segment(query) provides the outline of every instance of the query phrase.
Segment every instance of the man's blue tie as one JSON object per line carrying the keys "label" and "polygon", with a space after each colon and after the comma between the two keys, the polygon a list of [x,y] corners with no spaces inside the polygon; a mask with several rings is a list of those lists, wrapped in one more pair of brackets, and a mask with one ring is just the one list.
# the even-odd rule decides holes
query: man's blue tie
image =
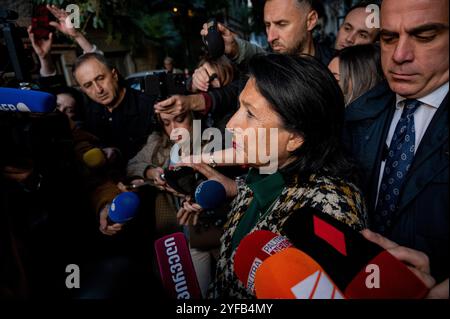
{"label": "man's blue tie", "polygon": [[399,121],[395,129],[386,159],[384,171],[379,191],[377,204],[371,228],[379,233],[384,234],[389,230],[392,225],[392,220],[395,216],[399,198],[408,171],[414,158],[415,150],[415,138],[414,113],[421,104],[420,101],[408,99],[404,101],[404,107]]}

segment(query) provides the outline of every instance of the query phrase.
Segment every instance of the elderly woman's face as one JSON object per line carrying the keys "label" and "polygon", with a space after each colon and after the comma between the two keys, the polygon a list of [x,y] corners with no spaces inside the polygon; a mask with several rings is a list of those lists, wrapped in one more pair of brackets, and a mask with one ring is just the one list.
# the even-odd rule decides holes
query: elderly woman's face
{"label": "elderly woman's face", "polygon": [[288,162],[289,154],[301,145],[302,141],[295,133],[289,132],[283,128],[282,121],[279,116],[271,107],[268,101],[259,93],[254,79],[250,78],[247,83],[239,98],[240,106],[238,110],[228,122],[227,127],[233,134],[233,146],[237,159],[243,158],[245,164],[256,167],[266,166],[269,161],[276,161],[279,168]]}

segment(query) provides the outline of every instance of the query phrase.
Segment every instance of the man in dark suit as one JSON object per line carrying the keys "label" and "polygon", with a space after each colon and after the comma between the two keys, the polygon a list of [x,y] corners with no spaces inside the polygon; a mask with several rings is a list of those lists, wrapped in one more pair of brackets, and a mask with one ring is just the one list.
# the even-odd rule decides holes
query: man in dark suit
{"label": "man in dark suit", "polygon": [[362,169],[364,189],[370,213],[370,228],[400,244],[426,253],[430,259],[431,273],[438,282],[448,279],[449,187],[448,103],[449,77],[449,25],[448,0],[384,0],[381,9],[381,30],[380,37],[382,66],[387,81],[376,87],[348,106],[344,140],[358,161]]}

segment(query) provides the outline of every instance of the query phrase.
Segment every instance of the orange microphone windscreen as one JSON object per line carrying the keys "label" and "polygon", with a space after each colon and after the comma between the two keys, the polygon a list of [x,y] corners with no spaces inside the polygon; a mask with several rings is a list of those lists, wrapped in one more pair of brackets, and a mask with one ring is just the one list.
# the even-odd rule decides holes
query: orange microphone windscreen
{"label": "orange microphone windscreen", "polygon": [[259,267],[256,273],[255,284],[255,289],[257,298],[262,299],[344,299],[343,295],[318,263],[309,256],[298,249],[292,248],[288,248],[266,259]]}
{"label": "orange microphone windscreen", "polygon": [[269,257],[293,245],[284,237],[266,230],[256,230],[242,239],[237,249],[234,259],[234,272],[247,289],[252,292],[254,291],[254,284],[255,274],[259,266]]}

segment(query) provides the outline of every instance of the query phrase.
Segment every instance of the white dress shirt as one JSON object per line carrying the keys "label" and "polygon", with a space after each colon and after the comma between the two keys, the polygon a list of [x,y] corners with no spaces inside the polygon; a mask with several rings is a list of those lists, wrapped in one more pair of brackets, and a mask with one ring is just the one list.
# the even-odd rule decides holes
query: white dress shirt
{"label": "white dress shirt", "polygon": [[[414,114],[415,140],[415,152],[416,152],[423,137],[434,115],[447,94],[449,90],[449,82],[446,83],[431,93],[417,100],[422,103],[417,109]],[[393,137],[395,129],[401,117],[403,110],[405,98],[397,94],[396,97],[396,108],[390,127],[387,137],[386,142],[388,149]],[[377,201],[385,166],[385,159],[381,163],[378,182]]]}

